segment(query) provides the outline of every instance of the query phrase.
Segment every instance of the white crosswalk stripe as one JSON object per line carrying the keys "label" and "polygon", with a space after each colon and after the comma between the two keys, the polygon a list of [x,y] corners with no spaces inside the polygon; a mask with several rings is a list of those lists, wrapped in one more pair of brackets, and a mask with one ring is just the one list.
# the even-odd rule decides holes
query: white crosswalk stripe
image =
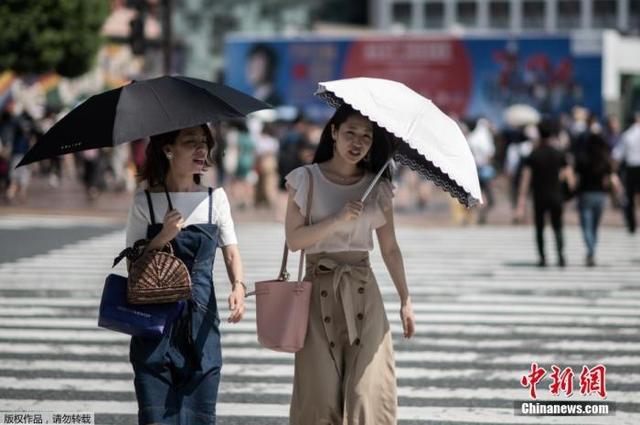
{"label": "white crosswalk stripe", "polygon": [[51,216],[47,217],[40,215],[18,214],[5,214],[0,221],[0,229],[9,229],[13,230],[20,229],[26,229],[35,227],[56,228],[73,228],[80,225],[101,226],[108,226],[114,223],[118,223],[119,219],[110,219],[102,217],[74,216]]}
{"label": "white crosswalk stripe", "polygon": [[[398,235],[417,318],[417,333],[413,340],[402,340],[396,292],[377,250],[371,258],[395,338],[400,424],[486,424],[533,423],[640,424],[640,241],[629,237],[620,229],[602,229],[598,268],[588,269],[582,266],[583,248],[578,229],[567,229],[569,267],[540,269],[533,267],[533,230],[506,227],[450,229],[399,228]],[[136,409],[127,336],[97,328],[97,308],[104,278],[110,271],[111,260],[124,244],[124,233],[119,231],[61,247],[44,254],[0,264],[0,411],[71,411],[94,412],[101,423],[136,424]],[[256,342],[254,300],[249,298],[246,319],[238,325],[221,324],[224,363],[218,410],[221,424],[263,423],[286,424],[293,369],[292,355],[262,349]],[[514,401],[528,399],[528,390],[520,385],[520,378],[528,372],[533,361],[548,370],[554,365],[573,368],[576,378],[572,401],[603,401],[598,395],[581,396],[577,378],[583,365],[605,364],[608,401],[617,403],[616,416],[575,418],[514,416]],[[283,236],[281,224],[241,224],[237,229],[248,282],[275,277]],[[222,318],[226,317],[227,278],[219,252],[215,268],[216,290]],[[566,400],[550,394],[548,376],[538,386],[539,400]],[[15,226],[29,227],[29,218],[12,217],[0,223],[0,229]],[[49,225],[72,228],[69,222],[54,219]],[[296,271],[297,253],[289,259],[289,270]],[[123,263],[115,271],[123,273]]]}

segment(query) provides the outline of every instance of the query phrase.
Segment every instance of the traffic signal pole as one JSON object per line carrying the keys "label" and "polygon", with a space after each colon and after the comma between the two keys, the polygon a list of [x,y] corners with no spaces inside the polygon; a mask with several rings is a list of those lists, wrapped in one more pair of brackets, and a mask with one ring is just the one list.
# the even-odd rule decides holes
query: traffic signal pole
{"label": "traffic signal pole", "polygon": [[162,0],[162,38],[163,60],[163,73],[166,75],[170,75],[172,70],[172,47],[173,43],[172,26],[172,18],[173,0]]}
{"label": "traffic signal pole", "polygon": [[130,30],[129,42],[134,55],[143,55],[146,49],[145,26],[145,22],[147,11],[146,2],[141,0],[135,0],[137,1],[130,0],[127,5],[135,9],[136,13],[133,19],[129,22]]}

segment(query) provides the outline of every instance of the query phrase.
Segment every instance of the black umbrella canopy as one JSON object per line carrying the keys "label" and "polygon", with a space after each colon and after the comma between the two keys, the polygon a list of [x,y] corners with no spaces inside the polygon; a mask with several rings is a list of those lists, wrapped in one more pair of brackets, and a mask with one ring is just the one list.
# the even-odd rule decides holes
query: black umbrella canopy
{"label": "black umbrella canopy", "polygon": [[56,123],[25,156],[18,166],[69,153],[103,147],[110,147],[141,138],[198,125],[212,121],[233,118],[241,118],[254,111],[270,108],[270,105],[225,85],[188,77],[174,76],[165,76],[158,78],[133,82],[129,85],[92,96]]}

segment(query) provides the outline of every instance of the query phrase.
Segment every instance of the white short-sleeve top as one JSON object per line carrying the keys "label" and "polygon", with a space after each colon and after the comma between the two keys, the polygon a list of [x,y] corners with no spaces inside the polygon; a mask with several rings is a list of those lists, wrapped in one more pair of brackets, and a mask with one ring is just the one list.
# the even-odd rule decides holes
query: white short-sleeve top
{"label": "white short-sleeve top", "polygon": [[[347,202],[359,200],[375,176],[371,173],[366,173],[361,180],[353,184],[345,185],[334,183],[326,178],[316,163],[294,169],[285,178],[288,186],[294,191],[293,200],[300,210],[301,214],[305,217],[309,182],[309,176],[305,168],[310,169],[313,180],[313,189],[311,211],[311,223],[315,223],[340,212]],[[388,180],[381,178],[365,201],[363,214],[357,219],[343,223],[319,242],[305,249],[307,253],[351,251],[371,251],[373,247],[372,231],[386,223],[384,212],[392,208],[393,186]]]}
{"label": "white short-sleeve top", "polygon": [[[209,223],[209,210],[208,191],[202,192],[169,192],[173,207],[177,209],[185,220],[185,225]],[[152,222],[150,215],[146,194],[142,189],[135,193],[129,212],[126,230],[126,243],[129,248],[138,240],[146,238],[147,228]],[[212,223],[219,227],[219,246],[237,244],[237,239],[226,193],[221,187],[212,191]],[[156,223],[162,223],[168,207],[168,203],[164,192],[150,192]]]}

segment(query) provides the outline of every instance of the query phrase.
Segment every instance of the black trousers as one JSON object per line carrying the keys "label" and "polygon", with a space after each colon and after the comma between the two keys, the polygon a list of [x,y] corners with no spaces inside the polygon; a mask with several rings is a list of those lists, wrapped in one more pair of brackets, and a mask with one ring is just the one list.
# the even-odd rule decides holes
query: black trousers
{"label": "black trousers", "polygon": [[558,257],[563,255],[564,242],[563,239],[563,202],[560,196],[556,198],[542,199],[534,199],[534,210],[535,230],[538,252],[541,259],[545,259],[544,242],[544,234],[545,218],[548,213],[550,215],[551,223],[555,238]]}
{"label": "black trousers", "polygon": [[636,194],[640,193],[640,167],[627,167],[625,171],[625,190],[626,196],[625,215],[625,219],[629,232],[634,233],[636,229],[635,204],[635,198]]}

